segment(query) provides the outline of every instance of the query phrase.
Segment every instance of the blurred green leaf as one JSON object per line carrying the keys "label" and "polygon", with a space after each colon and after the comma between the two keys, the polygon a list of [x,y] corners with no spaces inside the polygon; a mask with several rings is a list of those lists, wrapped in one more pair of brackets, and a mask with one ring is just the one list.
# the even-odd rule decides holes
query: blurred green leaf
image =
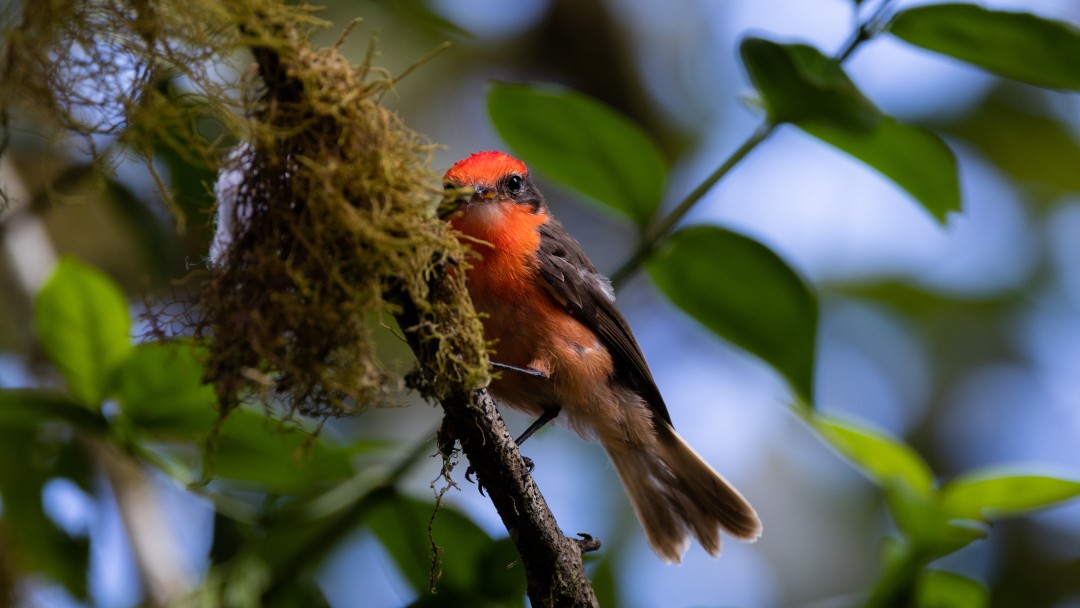
{"label": "blurred green leaf", "polygon": [[[384,501],[371,510],[366,521],[367,525],[391,555],[402,573],[416,592],[423,596],[428,594],[431,582],[433,552],[428,530],[435,507],[432,503],[398,495],[391,500]],[[440,570],[441,574],[436,587],[438,597],[476,590],[481,576],[481,558],[494,547],[490,537],[467,517],[455,510],[443,505],[435,516],[431,536],[442,550]]]}
{"label": "blurred green leaf", "polygon": [[984,471],[960,477],[944,485],[941,491],[943,507],[955,517],[984,520],[993,517],[1013,516],[1053,506],[1061,502],[1080,496],[1080,482],[1039,475],[1002,475]]}
{"label": "blurred green leaf", "polygon": [[475,35],[464,29],[432,10],[428,3],[423,0],[375,0],[382,8],[394,14],[400,19],[407,21],[410,25],[431,30],[441,36],[448,34],[456,35],[468,39],[475,39]]}
{"label": "blurred green leaf", "polygon": [[931,559],[952,553],[975,541],[987,537],[987,528],[973,521],[956,519],[942,508],[936,494],[921,493],[905,483],[894,483],[885,487],[887,503],[898,528],[902,531],[917,554]]}
{"label": "blurred green leaf", "polygon": [[643,226],[654,214],[662,198],[666,180],[666,164],[657,146],[643,129],[612,109],[591,98],[569,90],[548,86],[543,87],[511,84],[495,84],[488,96],[488,113],[496,129],[511,151],[541,173],[592,198]]}
{"label": "blurred green leaf", "polygon": [[900,12],[889,26],[889,31],[906,42],[974,64],[1005,77],[1045,87],[1080,90],[1080,31],[1067,23],[1045,19],[1026,13],[990,10],[973,4],[956,3],[921,6]]}
{"label": "blurred green leaf", "polygon": [[1026,95],[1006,101],[997,94],[991,96],[973,111],[964,113],[956,122],[944,125],[943,130],[972,144],[993,163],[1015,179],[1068,192],[1080,192],[1080,147],[1080,143],[1068,123],[1052,117],[1048,109],[1039,107],[1041,99]]}
{"label": "blurred green leaf", "polygon": [[796,124],[809,134],[847,153],[875,169],[910,194],[939,222],[944,222],[949,212],[959,212],[961,208],[958,173],[954,154],[941,138],[929,130],[901,123],[889,117],[883,117],[874,128],[859,131],[835,126],[826,122],[812,120],[800,121]]}
{"label": "blurred green leaf", "polygon": [[0,428],[17,429],[24,431],[30,431],[39,424],[51,421],[63,421],[71,424],[75,427],[100,431],[106,429],[107,423],[103,417],[86,409],[83,405],[62,394],[35,390],[0,390]]}
{"label": "blurred green leaf", "polygon": [[817,298],[806,283],[778,256],[764,245],[745,236],[714,226],[695,226],[675,232],[647,263],[649,272],[656,284],[675,304],[715,333],[766,361],[782,374],[805,403],[812,403],[817,313]]}
{"label": "blurred green leaf", "polygon": [[0,499],[3,505],[3,516],[0,520],[0,529],[10,542],[4,548],[13,551],[10,560],[21,570],[43,574],[64,586],[73,597],[80,600],[87,599],[86,577],[89,551],[88,538],[70,536],[59,528],[45,513],[42,503],[42,490],[49,479],[64,476],[84,488],[88,487],[91,473],[86,455],[75,442],[39,441],[37,433],[24,430],[0,429]]}
{"label": "blurred green leaf", "polygon": [[618,586],[615,577],[613,559],[609,556],[604,556],[592,571],[590,577],[599,606],[620,606],[624,605],[618,592]]}
{"label": "blurred green leaf", "polygon": [[212,386],[203,383],[204,367],[196,356],[193,344],[182,341],[147,343],[137,346],[120,368],[117,383],[117,393],[123,416],[139,429],[160,438],[183,439],[194,439],[205,437],[217,420],[216,396]]}
{"label": "blurred green leaf", "polygon": [[523,606],[527,587],[527,582],[523,564],[514,542],[507,536],[489,544],[480,556],[476,568],[478,575],[476,590],[502,606]]}
{"label": "blurred green leaf", "polygon": [[838,61],[826,56],[815,48],[804,44],[783,44],[759,38],[750,37],[741,41],[740,52],[748,74],[764,101],[770,122],[777,124],[788,122],[815,121],[839,128],[858,131],[873,129],[883,118],[877,108],[862,94],[848,77]]}
{"label": "blurred green leaf", "polygon": [[937,570],[925,570],[920,576],[917,589],[916,608],[984,608],[989,605],[990,596],[988,590],[976,581],[956,574]]}
{"label": "blurred green leaf", "polygon": [[348,478],[353,473],[350,451],[319,438],[313,439],[310,434],[291,425],[269,419],[260,413],[239,408],[229,413],[217,434],[212,436],[206,457],[208,473],[215,478],[251,484],[274,493],[293,494]]}
{"label": "blurred green leaf", "polygon": [[929,496],[933,487],[933,473],[923,458],[908,445],[896,439],[853,423],[829,416],[819,415],[813,419],[813,425],[828,443],[871,477],[879,485],[887,487],[903,484],[920,496]]}
{"label": "blurred green leaf", "polygon": [[35,325],[43,347],[63,374],[73,395],[85,405],[95,408],[99,407],[112,381],[116,369],[131,349],[129,333],[130,319],[124,295],[112,280],[102,273],[71,258],[64,258],[37,298],[35,305]]}

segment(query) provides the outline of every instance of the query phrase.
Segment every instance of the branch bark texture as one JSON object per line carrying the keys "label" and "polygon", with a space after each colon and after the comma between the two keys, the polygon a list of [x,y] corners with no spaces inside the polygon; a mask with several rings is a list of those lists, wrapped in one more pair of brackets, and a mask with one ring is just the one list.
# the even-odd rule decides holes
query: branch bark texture
{"label": "branch bark texture", "polygon": [[[458,441],[497,510],[522,559],[528,582],[528,595],[533,606],[597,606],[597,600],[583,566],[582,551],[598,548],[599,543],[590,539],[579,541],[566,537],[559,527],[545,500],[528,471],[510,432],[504,423],[492,398],[485,389],[462,389],[442,398],[444,418],[440,439],[440,450],[452,449],[453,439]],[[433,328],[445,326],[447,321],[424,314],[416,303],[405,300],[398,320],[422,367],[428,367],[435,358]],[[445,276],[435,276],[430,284],[433,299],[446,290]]]}

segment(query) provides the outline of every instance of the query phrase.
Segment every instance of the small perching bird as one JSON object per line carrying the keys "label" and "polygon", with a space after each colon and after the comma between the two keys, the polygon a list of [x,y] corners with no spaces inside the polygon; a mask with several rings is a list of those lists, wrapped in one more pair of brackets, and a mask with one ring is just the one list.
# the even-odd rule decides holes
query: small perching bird
{"label": "small perching bird", "polygon": [[489,386],[493,396],[509,406],[539,418],[518,440],[522,442],[540,427],[561,414],[582,437],[598,439],[615,466],[651,547],[664,562],[679,563],[693,535],[711,556],[720,556],[721,530],[738,539],[752,541],[761,535],[761,523],[748,501],[676,434],[665,404],[631,330],[615,306],[611,282],[599,274],[582,249],[551,214],[522,162],[500,151],[478,152],[455,164],[445,175],[446,187],[474,189],[445,216],[476,253],[467,274],[468,289],[477,310],[484,314],[485,338],[494,342],[493,364],[505,371]]}

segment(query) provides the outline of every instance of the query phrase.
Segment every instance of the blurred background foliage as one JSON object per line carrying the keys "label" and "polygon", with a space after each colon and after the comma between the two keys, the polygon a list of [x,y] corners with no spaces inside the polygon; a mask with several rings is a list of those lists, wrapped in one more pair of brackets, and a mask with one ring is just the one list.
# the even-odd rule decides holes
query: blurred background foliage
{"label": "blurred background foliage", "polygon": [[[334,25],[317,34],[317,44],[332,44],[353,17],[365,20],[341,48],[359,62],[376,32],[381,65],[397,74],[447,39],[454,44],[404,80],[383,101],[440,145],[440,168],[478,149],[509,148],[530,163],[555,212],[603,271],[619,278],[621,307],[634,327],[682,435],[756,504],[766,528],[756,545],[728,544],[718,563],[694,547],[680,568],[664,567],[649,551],[603,452],[561,429],[544,431],[525,450],[537,464],[535,475],[565,532],[590,531],[605,543],[587,564],[602,605],[849,605],[865,601],[942,606],[1068,606],[1080,601],[1080,508],[1075,503],[1021,519],[999,519],[1074,496],[1080,463],[1080,269],[1080,129],[1074,28],[950,7],[969,30],[933,30],[911,10],[888,35],[852,39],[861,23],[877,34],[880,2],[778,0],[660,3],[631,0],[403,0],[333,0],[319,15]],[[269,420],[259,405],[235,412],[214,432],[213,390],[201,385],[200,347],[186,342],[132,345],[150,331],[140,313],[147,294],[184,294],[208,255],[214,171],[166,144],[155,150],[152,163],[188,220],[182,234],[136,151],[106,136],[93,143],[122,150],[103,171],[86,147],[22,116],[8,124],[2,187],[19,208],[0,215],[7,256],[0,274],[0,604],[134,606],[175,600],[194,605],[470,606],[522,604],[522,570],[490,504],[467,484],[447,492],[435,517],[432,492],[444,487],[432,440],[440,412],[403,392],[392,407],[324,423]],[[36,250],[23,249],[27,214],[40,221],[49,246],[66,257],[36,299],[19,273]],[[1065,0],[983,4],[1080,24],[1080,8]],[[683,212],[679,207],[734,151],[746,159]],[[680,222],[691,225],[647,254],[647,275],[624,266],[640,247]],[[412,355],[389,331],[380,337],[385,359],[406,372]],[[0,12],[5,34],[20,21],[24,5],[11,1]],[[767,290],[780,295],[757,307],[738,298]],[[238,55],[222,70],[225,80],[251,61]],[[835,60],[854,39],[859,43],[840,69]],[[886,17],[911,5],[892,1]]]}

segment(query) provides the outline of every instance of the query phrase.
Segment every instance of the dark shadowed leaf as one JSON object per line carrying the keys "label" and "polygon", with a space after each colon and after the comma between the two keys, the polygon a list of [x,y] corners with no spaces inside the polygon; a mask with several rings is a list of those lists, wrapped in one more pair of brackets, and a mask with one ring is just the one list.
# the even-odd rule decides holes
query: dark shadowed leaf
{"label": "dark shadowed leaf", "polygon": [[917,588],[915,607],[920,608],[983,608],[989,605],[990,596],[988,590],[976,581],[956,574],[937,570],[926,570],[920,575]]}
{"label": "dark shadowed leaf", "polygon": [[643,129],[612,109],[593,99],[567,89],[496,83],[488,96],[488,111],[496,129],[513,153],[541,174],[578,191],[642,225],[646,223],[658,207],[665,188],[666,165],[657,146]]}
{"label": "dark shadowed leaf", "polygon": [[[433,553],[428,531],[434,508],[433,503],[400,496],[382,502],[370,511],[366,524],[390,554],[413,589],[422,595],[429,594]],[[440,596],[444,593],[466,592],[474,589],[481,575],[478,569],[481,557],[493,546],[490,537],[474,523],[462,514],[444,505],[436,514],[431,535],[442,550],[440,576],[436,589]]]}
{"label": "dark shadowed leaf", "polygon": [[759,38],[750,37],[743,40],[740,47],[741,56],[749,76],[762,98],[770,120],[774,124],[812,120],[850,130],[867,130],[875,126],[881,119],[881,113],[857,88],[837,61],[824,55],[813,47],[803,44],[783,44]]}
{"label": "dark shadowed leaf", "polygon": [[64,376],[73,395],[85,405],[98,408],[112,381],[116,369],[130,351],[130,319],[124,295],[111,279],[98,271],[70,258],[64,258],[37,298],[35,305],[35,325],[43,347]]}
{"label": "dark shadowed leaf", "polygon": [[1044,106],[1045,100],[1029,95],[1018,96],[1013,99],[1003,99],[1006,94],[992,95],[977,108],[958,117],[957,122],[945,125],[943,130],[972,144],[987,158],[1015,179],[1061,191],[1080,192],[1080,141],[1069,125]]}
{"label": "dark shadowed leaf", "polygon": [[1019,515],[1035,510],[1052,507],[1060,503],[1080,496],[1080,482],[1038,475],[1005,475],[988,472],[977,472],[954,480],[942,487],[942,501],[944,506],[954,517],[976,519]]}
{"label": "dark shadowed leaf", "polygon": [[802,401],[812,404],[817,311],[817,298],[808,286],[781,258],[760,242],[716,226],[694,226],[676,232],[647,263],[650,274],[660,289],[678,306],[718,335],[766,361],[787,379]]}
{"label": "dark shadowed leaf", "polygon": [[177,341],[148,343],[137,346],[119,370],[117,385],[117,396],[120,401],[124,417],[139,429],[159,438],[191,439],[204,437],[211,429],[217,417],[215,393],[212,386],[203,383],[203,367],[190,343]]}
{"label": "dark shadowed leaf", "polygon": [[813,421],[814,426],[828,443],[862,470],[881,486],[889,486],[902,483],[919,495],[926,496],[930,494],[933,484],[933,474],[925,460],[907,444],[879,432],[834,417],[818,415]]}
{"label": "dark shadowed leaf", "polygon": [[42,503],[42,491],[49,478],[65,477],[83,488],[89,487],[91,474],[88,457],[76,442],[57,442],[39,439],[37,433],[14,429],[0,429],[0,499],[3,505],[3,525],[6,541],[4,550],[12,552],[12,561],[26,571],[43,574],[64,586],[74,598],[85,600],[87,596],[86,579],[89,550],[89,540],[83,536],[74,537],[60,529],[44,511]]}
{"label": "dark shadowed leaf", "polygon": [[353,473],[350,451],[320,438],[313,440],[310,434],[289,424],[269,419],[260,413],[239,408],[229,413],[216,436],[212,435],[206,458],[207,471],[211,477],[238,482],[244,485],[283,494],[295,494],[345,479]]}
{"label": "dark shadowed leaf", "polygon": [[527,587],[527,581],[522,561],[515,545],[508,536],[490,544],[479,558],[477,569],[479,576],[477,591],[502,606],[523,606]]}
{"label": "dark shadowed leaf", "polygon": [[939,222],[944,222],[950,212],[959,212],[961,207],[958,176],[955,156],[942,139],[929,130],[900,123],[889,117],[883,117],[874,128],[862,131],[840,128],[821,121],[802,121],[797,123],[804,131],[860,160],[890,179],[913,197]]}
{"label": "dark shadowed leaf", "polygon": [[99,414],[89,411],[81,404],[64,395],[50,392],[31,390],[0,390],[0,428],[19,429],[25,432],[30,432],[39,424],[55,421],[63,421],[78,428],[99,431],[106,430],[107,421]]}
{"label": "dark shadowed leaf", "polygon": [[1031,14],[991,10],[972,4],[958,3],[923,6],[900,12],[890,26],[888,31],[909,43],[977,65],[1002,76],[1045,87],[1080,90],[1080,30],[1066,23],[1041,18]]}
{"label": "dark shadowed leaf", "polygon": [[620,599],[613,560],[610,556],[604,556],[591,572],[590,577],[599,606],[620,606],[625,604]]}

